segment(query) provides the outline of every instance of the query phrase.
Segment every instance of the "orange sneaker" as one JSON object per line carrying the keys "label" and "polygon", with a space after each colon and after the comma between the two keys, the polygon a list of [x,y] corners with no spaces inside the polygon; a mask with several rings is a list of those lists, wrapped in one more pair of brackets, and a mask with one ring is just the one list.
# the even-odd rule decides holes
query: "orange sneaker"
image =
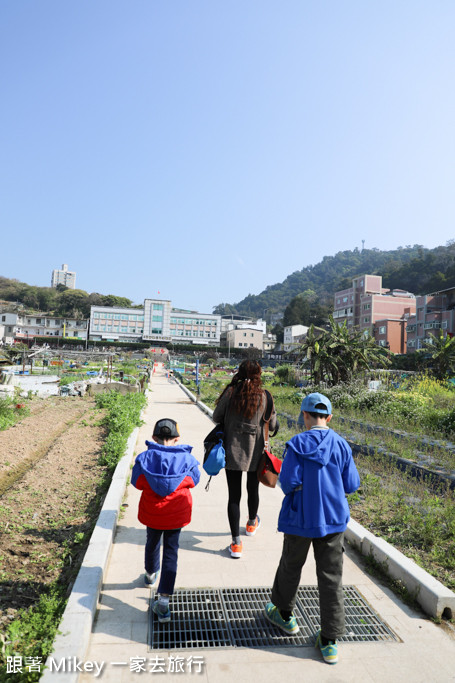
{"label": "orange sneaker", "polygon": [[250,525],[247,520],[246,529],[246,535],[249,536],[254,536],[260,525],[261,524],[259,516],[257,516],[253,525]]}
{"label": "orange sneaker", "polygon": [[231,556],[234,558],[240,558],[242,555],[243,545],[242,543],[238,544],[231,543],[230,548],[229,548]]}

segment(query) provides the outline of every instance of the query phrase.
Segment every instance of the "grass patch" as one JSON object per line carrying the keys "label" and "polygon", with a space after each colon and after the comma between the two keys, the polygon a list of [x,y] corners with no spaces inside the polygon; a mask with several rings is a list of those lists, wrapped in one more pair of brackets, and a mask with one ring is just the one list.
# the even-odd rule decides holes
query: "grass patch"
{"label": "grass patch", "polygon": [[4,430],[13,425],[28,415],[30,411],[26,401],[24,398],[15,398],[7,396],[8,397],[0,398],[0,431]]}
{"label": "grass patch", "polygon": [[102,422],[106,426],[108,433],[103,449],[100,460],[101,464],[106,465],[109,469],[113,469],[124,454],[128,438],[133,429],[141,424],[140,414],[146,403],[146,397],[141,393],[131,393],[124,396],[118,392],[115,391],[96,395],[96,406],[105,410],[106,414]]}

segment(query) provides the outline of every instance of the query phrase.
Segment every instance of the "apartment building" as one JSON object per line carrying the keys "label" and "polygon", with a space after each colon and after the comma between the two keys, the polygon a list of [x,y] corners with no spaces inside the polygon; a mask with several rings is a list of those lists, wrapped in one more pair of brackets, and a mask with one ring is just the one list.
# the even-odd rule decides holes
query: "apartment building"
{"label": "apartment building", "polygon": [[[352,280],[352,287],[335,293],[333,317],[335,321],[341,324],[345,321],[349,328],[356,328],[368,335],[374,335],[375,326],[386,327],[386,334],[395,330],[397,326],[388,325],[386,321],[401,320],[414,314],[416,309],[416,300],[413,294],[401,289],[390,290],[382,287],[382,276],[364,274]],[[380,336],[381,345],[391,348],[392,339]]]}
{"label": "apartment building", "polygon": [[255,327],[244,327],[228,330],[227,335],[227,345],[229,349],[239,348],[237,349],[255,348],[263,350],[263,341],[264,335],[263,331],[258,329]]}
{"label": "apartment building", "polygon": [[75,289],[76,285],[76,273],[72,271],[68,271],[68,264],[63,264],[61,269],[54,269],[52,272],[51,287],[56,288],[60,284],[72,289]]}
{"label": "apartment building", "polygon": [[430,334],[437,335],[441,329],[445,335],[453,336],[455,333],[455,287],[437,292],[416,297],[416,309],[415,314],[409,317],[407,323],[407,352],[411,353],[418,349],[423,347],[425,340],[429,338]]}
{"label": "apartment building", "polygon": [[87,337],[88,320],[65,317],[56,317],[42,314],[31,315],[20,313],[5,312],[0,314],[1,338],[4,343],[14,343],[14,341],[32,341],[37,337],[53,337],[79,339],[85,341]]}

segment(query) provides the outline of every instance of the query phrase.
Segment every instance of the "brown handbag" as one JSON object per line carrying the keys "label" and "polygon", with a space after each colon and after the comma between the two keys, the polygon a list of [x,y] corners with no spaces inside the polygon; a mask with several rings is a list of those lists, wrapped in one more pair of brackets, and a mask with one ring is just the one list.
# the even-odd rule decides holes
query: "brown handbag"
{"label": "brown handbag", "polygon": [[[265,434],[264,445],[264,449],[258,464],[257,473],[258,481],[264,485],[271,488],[275,488],[281,468],[282,461],[273,455],[269,449],[269,423],[273,409],[273,400],[270,394],[266,390],[266,395],[268,404],[266,410],[266,415],[264,418],[265,423],[264,430]],[[271,407],[269,404],[271,400]]]}

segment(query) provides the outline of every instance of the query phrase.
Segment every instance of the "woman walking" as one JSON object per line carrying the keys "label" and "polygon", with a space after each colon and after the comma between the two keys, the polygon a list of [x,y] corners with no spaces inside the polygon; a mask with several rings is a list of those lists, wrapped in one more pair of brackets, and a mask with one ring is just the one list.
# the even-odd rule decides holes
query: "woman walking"
{"label": "woman walking", "polygon": [[[232,538],[230,553],[234,559],[242,556],[243,545],[240,539],[240,508],[242,477],[242,472],[247,472],[248,517],[246,528],[246,535],[253,536],[261,524],[257,514],[259,503],[259,483],[257,477],[257,467],[264,448],[264,418],[267,408],[267,396],[262,386],[260,365],[255,361],[245,360],[240,365],[238,371],[218,399],[213,415],[214,422],[224,424],[224,443],[226,454],[226,475],[228,487],[228,516]],[[277,422],[276,413],[273,407],[269,423],[270,431],[275,430]]]}

